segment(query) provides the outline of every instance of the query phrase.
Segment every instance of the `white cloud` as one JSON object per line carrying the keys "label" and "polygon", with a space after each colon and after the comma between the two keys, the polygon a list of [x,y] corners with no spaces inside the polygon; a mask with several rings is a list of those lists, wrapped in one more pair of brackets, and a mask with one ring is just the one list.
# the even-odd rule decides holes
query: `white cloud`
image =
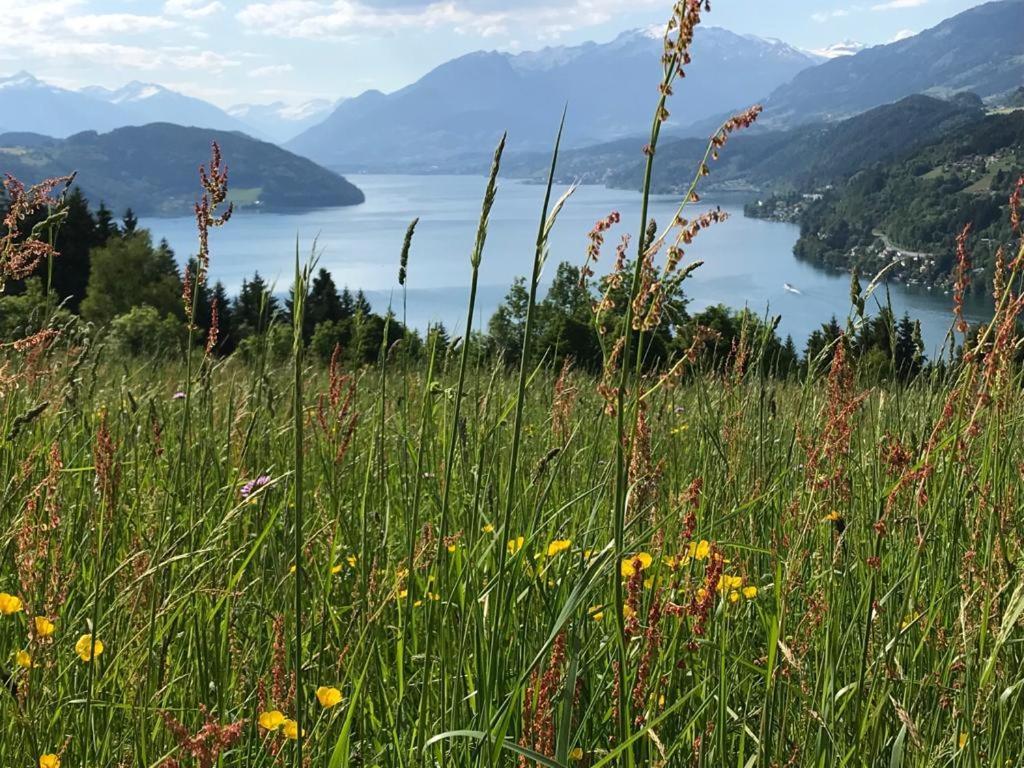
{"label": "white cloud", "polygon": [[871,6],[871,11],[884,11],[895,10],[918,7],[926,4],[929,0],[887,0],[889,1]]}
{"label": "white cloud", "polygon": [[71,32],[75,34],[87,36],[99,36],[111,34],[141,33],[159,29],[167,29],[176,26],[174,22],[161,16],[153,16],[118,13],[96,14],[74,16],[64,19],[63,26]]}
{"label": "white cloud", "polygon": [[914,30],[904,29],[899,31],[891,38],[889,42],[898,42],[914,36],[917,34]]}
{"label": "white cloud", "polygon": [[[621,0],[571,0],[564,7],[538,6],[532,2],[520,3],[475,3],[470,0],[435,0],[428,2],[383,5],[377,0],[258,0],[247,5],[236,14],[236,18],[250,32],[290,38],[319,39],[341,38],[358,33],[386,33],[398,30],[442,28],[461,34],[473,34],[485,37],[506,34],[511,26],[518,25],[531,30],[541,39],[553,39],[568,31],[607,22],[623,9]],[[631,7],[664,7],[664,0],[632,0]]]}
{"label": "white cloud", "polygon": [[845,17],[849,15],[849,11],[845,9],[836,9],[829,11],[821,11],[811,14],[811,19],[818,23],[823,23],[833,18]]}
{"label": "white cloud", "polygon": [[258,78],[269,77],[292,72],[295,68],[290,64],[280,64],[276,65],[268,65],[252,69],[247,72],[249,77]]}
{"label": "white cloud", "polygon": [[207,17],[224,10],[224,5],[218,0],[167,0],[164,5],[164,13],[173,16],[181,16],[188,19],[198,19]]}

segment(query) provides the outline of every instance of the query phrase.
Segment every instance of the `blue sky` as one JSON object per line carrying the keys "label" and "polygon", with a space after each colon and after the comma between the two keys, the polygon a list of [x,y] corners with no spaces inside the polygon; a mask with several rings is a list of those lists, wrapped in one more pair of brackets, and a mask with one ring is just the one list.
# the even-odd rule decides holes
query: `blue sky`
{"label": "blue sky", "polygon": [[[5,44],[0,50],[0,76],[24,69],[41,78],[70,88],[96,84],[114,88],[132,80],[153,81],[225,106],[243,102],[300,101],[355,95],[369,88],[394,91],[447,59],[477,49],[521,50],[612,38],[624,29],[661,23],[670,7],[670,0],[0,0],[0,18],[5,19]],[[947,17],[979,3],[975,0],[778,0],[714,0],[706,22],[738,32],[778,38],[805,49],[819,49],[847,39],[875,45],[930,27]]]}

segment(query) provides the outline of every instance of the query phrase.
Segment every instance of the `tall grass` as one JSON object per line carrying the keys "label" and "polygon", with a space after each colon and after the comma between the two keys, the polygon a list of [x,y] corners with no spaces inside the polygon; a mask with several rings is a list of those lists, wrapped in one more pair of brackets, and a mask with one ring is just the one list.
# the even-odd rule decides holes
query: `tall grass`
{"label": "tall grass", "polygon": [[[724,369],[703,369],[696,350],[655,372],[647,368],[645,345],[664,285],[685,279],[684,246],[718,215],[681,218],[696,198],[701,166],[675,220],[659,232],[641,217],[632,272],[617,265],[626,300],[617,308],[609,290],[594,321],[607,331],[605,376],[552,369],[531,330],[550,231],[567,196],[551,203],[557,139],[533,257],[526,331],[517,372],[471,354],[475,293],[491,207],[497,198],[503,139],[495,153],[472,251],[465,336],[454,353],[431,335],[427,361],[360,370],[320,369],[303,357],[303,309],[311,268],[295,264],[292,369],[187,355],[179,362],[111,360],[98,337],[45,332],[3,349],[0,366],[0,466],[3,472],[0,547],[0,766],[329,766],[935,766],[1019,765],[1024,748],[1024,583],[1021,579],[1024,381],[1015,359],[1024,249],[1002,263],[995,316],[961,361],[913,384],[865,387],[843,338],[799,382],[764,377],[763,339],[745,333]],[[675,8],[647,157],[649,182],[666,105],[701,5],[686,1]],[[749,112],[726,124],[708,146],[708,163],[732,132],[757,116]],[[401,254],[404,282],[416,269],[410,230]],[[856,288],[850,330],[863,320],[864,298]],[[205,216],[215,222],[219,187],[213,183]]]}

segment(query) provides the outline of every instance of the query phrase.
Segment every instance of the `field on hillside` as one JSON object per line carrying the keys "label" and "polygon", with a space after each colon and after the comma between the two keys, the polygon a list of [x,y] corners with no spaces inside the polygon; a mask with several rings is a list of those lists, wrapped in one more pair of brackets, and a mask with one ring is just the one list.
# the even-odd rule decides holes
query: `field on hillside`
{"label": "field on hillside", "polygon": [[[552,364],[560,342],[537,338],[537,296],[551,230],[568,196],[553,200],[557,139],[529,279],[523,283],[519,354],[487,356],[479,329],[469,329],[505,139],[497,147],[467,272],[471,274],[464,339],[450,340],[435,327],[420,344],[391,343],[386,319],[377,355],[317,362],[306,337],[306,303],[315,262],[299,263],[287,305],[226,358],[218,354],[218,305],[207,328],[197,325],[196,299],[230,213],[227,174],[217,144],[200,172],[196,256],[184,278],[181,353],[163,357],[148,345],[119,346],[111,322],[78,318],[55,303],[55,230],[65,221],[69,176],[27,190],[10,177],[0,248],[0,285],[35,276],[39,282],[12,304],[28,307],[0,349],[0,763],[3,768],[379,768],[562,767],[1021,766],[1024,753],[1024,498],[1021,178],[1009,203],[1013,246],[994,261],[994,320],[969,330],[960,311],[949,359],[922,366],[919,349],[899,350],[894,326],[882,333],[892,351],[858,349],[880,281],[852,281],[849,319],[793,369],[780,370],[775,326],[745,315],[734,344],[712,328],[680,326],[690,242],[709,226],[728,226],[720,209],[694,211],[698,185],[734,131],[750,126],[761,109],[739,113],[714,134],[674,219],[659,230],[646,214],[658,136],[705,2],[679,0],[666,33],[664,66],[646,158],[644,207],[633,236],[597,263],[615,212],[582,237],[581,281],[598,346],[592,367]],[[972,275],[965,228],[959,238],[953,302],[960,310]],[[414,221],[399,258],[401,287],[415,271]],[[140,336],[160,326],[151,306],[132,319]]]}
{"label": "field on hillside", "polygon": [[[1021,550],[1021,393],[1017,377],[989,381],[982,366],[907,388],[862,390],[840,353],[828,374],[801,383],[764,380],[755,372],[696,375],[671,387],[651,379],[628,460],[629,496],[619,544],[615,524],[615,421],[591,376],[531,369],[524,395],[520,456],[510,465],[518,391],[514,375],[470,364],[461,391],[457,355],[438,348],[431,365],[408,366],[397,349],[385,365],[353,373],[303,370],[301,488],[296,485],[294,378],[230,360],[207,367],[185,397],[181,366],[121,365],[97,347],[41,343],[29,350],[7,350],[2,405],[3,512],[0,640],[5,686],[0,696],[0,764],[29,767],[51,753],[64,765],[269,766],[291,762],[301,721],[307,763],[316,766],[482,765],[553,765],[1016,765],[1024,745]],[[296,558],[296,493],[302,500],[300,552]],[[479,752],[490,724],[494,762]]]}

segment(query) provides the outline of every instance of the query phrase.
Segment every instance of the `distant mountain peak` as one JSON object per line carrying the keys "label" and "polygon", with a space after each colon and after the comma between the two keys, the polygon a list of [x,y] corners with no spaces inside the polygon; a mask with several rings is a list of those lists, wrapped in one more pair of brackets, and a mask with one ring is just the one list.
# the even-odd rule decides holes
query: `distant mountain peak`
{"label": "distant mountain peak", "polygon": [[10,76],[6,77],[0,77],[0,88],[31,87],[37,87],[47,85],[26,70],[21,70]]}
{"label": "distant mountain peak", "polygon": [[809,50],[809,53],[828,59],[854,55],[868,47],[862,43],[848,39],[821,48]]}

